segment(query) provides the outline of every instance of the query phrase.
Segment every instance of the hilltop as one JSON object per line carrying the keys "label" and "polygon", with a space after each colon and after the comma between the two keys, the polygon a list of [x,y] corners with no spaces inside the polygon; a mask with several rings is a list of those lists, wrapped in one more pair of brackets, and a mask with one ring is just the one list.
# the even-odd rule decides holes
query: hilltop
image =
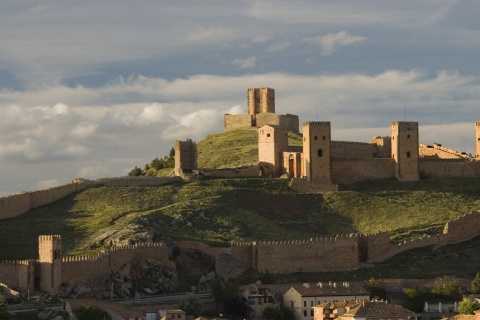
{"label": "hilltop", "polygon": [[198,240],[215,245],[227,245],[232,241],[306,239],[311,237],[359,232],[370,233],[382,230],[389,230],[396,242],[431,234],[441,233],[445,223],[479,207],[480,180],[476,179],[439,179],[402,183],[392,180],[373,181],[351,185],[347,191],[318,194],[298,194],[289,189],[287,180],[279,179],[242,178],[238,179],[209,179],[186,182],[177,182],[157,187],[103,187],[91,188],[64,198],[50,205],[35,209],[15,218],[0,221],[0,259],[35,258],[38,234],[62,234],[65,254],[82,254],[101,250],[111,245],[150,241],[189,239]]}

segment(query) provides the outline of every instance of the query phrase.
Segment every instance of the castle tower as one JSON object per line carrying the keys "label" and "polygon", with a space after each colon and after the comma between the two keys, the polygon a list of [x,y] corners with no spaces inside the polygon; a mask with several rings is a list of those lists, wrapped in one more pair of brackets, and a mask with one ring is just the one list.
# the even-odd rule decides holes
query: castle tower
{"label": "castle tower", "polygon": [[183,141],[175,140],[175,176],[181,176],[185,172],[187,172],[198,169],[198,153],[196,143],[189,139],[185,140],[187,141]]}
{"label": "castle tower", "polygon": [[[288,151],[288,130],[280,126],[270,125],[265,125],[258,130],[258,142],[259,162],[269,165],[268,171],[272,171],[272,176],[279,176],[283,174],[282,164],[283,166],[283,152]],[[265,170],[262,175],[268,175]],[[268,168],[260,168],[266,170]]]}
{"label": "castle tower", "polygon": [[476,122],[475,125],[475,158],[476,160],[480,160],[480,122]]}
{"label": "castle tower", "polygon": [[415,181],[419,180],[419,137],[418,122],[411,122],[399,121],[397,122],[392,122],[391,127],[391,145],[392,157],[395,162],[395,177],[400,181]]}
{"label": "castle tower", "polygon": [[330,122],[322,122],[317,121],[313,122],[307,122],[303,123],[303,157],[302,172],[309,182],[331,183],[331,129]]}
{"label": "castle tower", "polygon": [[268,88],[248,88],[247,92],[248,110],[248,114],[256,116],[254,115],[261,113],[275,113],[275,93],[274,89]]}
{"label": "castle tower", "polygon": [[62,252],[61,235],[41,235],[39,238],[39,260],[38,260],[40,267],[40,290],[52,293],[60,292],[61,280]]}

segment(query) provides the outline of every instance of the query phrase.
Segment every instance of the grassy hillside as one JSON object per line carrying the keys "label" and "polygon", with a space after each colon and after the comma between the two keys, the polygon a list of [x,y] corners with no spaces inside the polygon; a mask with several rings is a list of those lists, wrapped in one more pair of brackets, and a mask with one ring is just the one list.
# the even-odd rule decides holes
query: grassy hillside
{"label": "grassy hillside", "polygon": [[[242,130],[235,130],[208,136],[197,144],[198,150],[198,162],[200,168],[224,168],[248,165],[258,163],[258,134],[257,130],[247,129]],[[289,132],[289,145],[298,146],[302,146],[302,135]]]}
{"label": "grassy hillside", "polygon": [[445,223],[470,211],[480,207],[480,179],[440,179],[403,183],[392,180],[373,181],[351,185],[347,191],[320,195],[298,194],[289,189],[286,180],[274,179],[246,178],[242,179],[209,179],[184,183],[178,182],[158,187],[106,187],[92,188],[65,198],[50,205],[32,210],[16,218],[0,221],[0,259],[36,258],[38,234],[62,234],[64,241],[64,253],[76,254],[92,252],[107,247],[111,244],[124,244],[137,241],[158,241],[166,238],[198,240],[217,245],[227,245],[230,241],[303,239],[311,237],[357,232],[391,231],[397,241],[441,232]]}

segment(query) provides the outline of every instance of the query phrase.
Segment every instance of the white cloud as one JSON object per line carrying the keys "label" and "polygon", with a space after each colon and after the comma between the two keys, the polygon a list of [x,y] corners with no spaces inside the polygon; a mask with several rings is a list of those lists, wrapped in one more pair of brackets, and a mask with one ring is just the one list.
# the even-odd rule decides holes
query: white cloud
{"label": "white cloud", "polygon": [[305,39],[309,43],[320,46],[322,51],[323,55],[332,55],[336,50],[339,47],[354,45],[364,42],[366,38],[362,36],[354,36],[350,34],[345,31],[339,32],[326,34],[328,35],[314,37]]}
{"label": "white cloud", "polygon": [[239,66],[241,68],[250,68],[255,67],[256,63],[256,58],[254,57],[249,57],[251,58],[241,59],[237,58],[232,61],[232,64],[235,65]]}

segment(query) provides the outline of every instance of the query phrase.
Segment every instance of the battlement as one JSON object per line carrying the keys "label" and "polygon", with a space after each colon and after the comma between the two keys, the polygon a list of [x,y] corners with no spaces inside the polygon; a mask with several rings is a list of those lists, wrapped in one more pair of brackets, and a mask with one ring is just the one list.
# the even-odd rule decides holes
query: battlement
{"label": "battlement", "polygon": [[61,239],[61,235],[40,235],[39,238],[39,242],[59,240]]}
{"label": "battlement", "polygon": [[462,163],[475,161],[474,159],[460,158],[448,158],[444,159],[434,158],[419,158],[419,162],[432,163]]}
{"label": "battlement", "polygon": [[394,121],[396,122],[392,122],[392,126],[397,126],[401,128],[418,128],[418,122],[410,121]]}
{"label": "battlement", "polygon": [[312,126],[326,126],[330,127],[331,126],[331,122],[329,121],[308,121],[310,122],[305,122],[303,123],[303,127]]}
{"label": "battlement", "polygon": [[0,260],[0,266],[31,266],[35,265],[36,261],[37,260]]}

